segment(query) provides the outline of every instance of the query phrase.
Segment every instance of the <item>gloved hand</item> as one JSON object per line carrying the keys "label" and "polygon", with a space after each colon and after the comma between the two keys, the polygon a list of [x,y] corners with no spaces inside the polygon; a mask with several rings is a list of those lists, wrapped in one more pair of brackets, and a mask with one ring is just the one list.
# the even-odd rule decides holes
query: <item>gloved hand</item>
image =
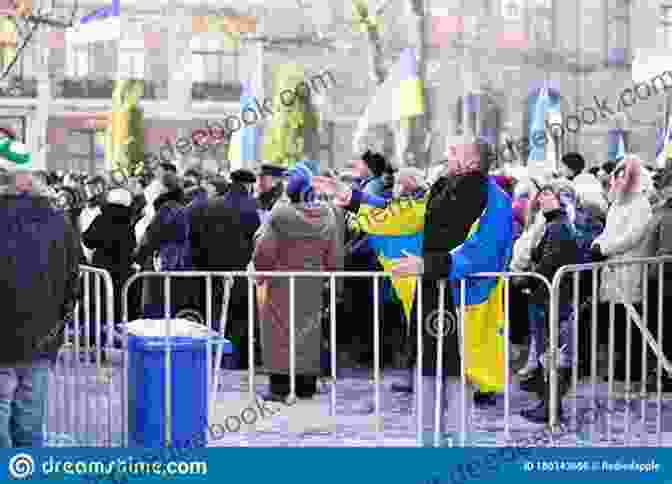
{"label": "gloved hand", "polygon": [[601,262],[607,259],[607,258],[602,252],[602,250],[599,244],[596,244],[591,247],[591,254],[593,262]]}

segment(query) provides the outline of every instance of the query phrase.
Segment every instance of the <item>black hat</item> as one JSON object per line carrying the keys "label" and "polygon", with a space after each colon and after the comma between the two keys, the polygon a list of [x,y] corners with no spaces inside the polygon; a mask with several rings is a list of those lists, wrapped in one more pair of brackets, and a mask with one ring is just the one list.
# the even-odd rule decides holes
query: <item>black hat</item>
{"label": "black hat", "polygon": [[259,176],[285,177],[286,171],[284,168],[270,164],[263,164],[260,169]]}
{"label": "black hat", "polygon": [[610,174],[613,172],[617,165],[617,163],[613,161],[607,161],[602,165],[602,169],[605,173]]}
{"label": "black hat", "polygon": [[362,156],[361,158],[366,164],[369,169],[376,176],[380,176],[384,173],[388,166],[387,160],[379,153],[374,153],[369,150],[367,150]]}
{"label": "black hat", "polygon": [[230,177],[232,182],[235,183],[246,184],[255,183],[257,177],[251,171],[244,169],[240,169],[231,173]]}
{"label": "black hat", "polygon": [[565,154],[562,158],[562,163],[574,172],[578,174],[582,172],[585,168],[585,161],[583,157],[579,153],[573,152]]}
{"label": "black hat", "polygon": [[174,164],[166,162],[162,162],[157,165],[167,171],[174,173],[177,173],[177,168]]}

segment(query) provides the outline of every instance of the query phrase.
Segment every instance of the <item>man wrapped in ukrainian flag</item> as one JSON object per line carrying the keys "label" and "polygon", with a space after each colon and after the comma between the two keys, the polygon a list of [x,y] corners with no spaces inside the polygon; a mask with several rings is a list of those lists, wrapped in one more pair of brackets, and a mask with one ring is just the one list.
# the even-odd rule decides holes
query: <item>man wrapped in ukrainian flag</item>
{"label": "man wrapped in ukrainian flag", "polygon": [[[449,144],[443,169],[427,196],[424,218],[424,234],[421,257],[413,254],[401,258],[391,272],[398,277],[422,275],[423,328],[422,349],[422,410],[424,431],[434,429],[435,377],[443,378],[439,427],[440,433],[451,433],[457,430],[462,412],[460,397],[472,401],[474,389],[481,395],[493,395],[503,392],[505,379],[503,281],[496,278],[471,278],[466,281],[465,303],[464,344],[460,346],[460,280],[481,272],[501,272],[506,270],[511,256],[513,240],[513,219],[511,198],[487,174],[495,155],[487,142],[477,139],[464,144]],[[438,331],[440,281],[445,281],[443,334]],[[437,376],[437,341],[443,335],[443,372]],[[461,387],[461,355],[464,359],[468,395],[463,395]],[[416,406],[418,402],[419,389],[416,383]],[[417,327],[410,332],[417,335]]]}
{"label": "man wrapped in ukrainian flag", "polygon": [[[511,200],[488,174],[490,165],[495,155],[488,143],[479,139],[462,145],[449,144],[442,172],[427,194],[399,200],[383,205],[354,191],[337,195],[337,202],[350,206],[354,197],[361,204],[357,211],[357,226],[372,236],[372,242],[386,270],[393,272],[393,285],[404,307],[404,312],[411,325],[410,342],[417,342],[417,311],[413,308],[417,274],[423,276],[423,333],[422,360],[423,426],[428,431],[433,428],[434,415],[439,309],[439,281],[447,280],[444,304],[442,414],[439,424],[442,434],[456,430],[457,417],[461,415],[460,395],[461,354],[465,359],[465,370],[470,394],[475,389],[478,403],[494,403],[492,396],[503,391],[505,382],[503,281],[493,278],[475,278],[467,280],[465,298],[464,348],[460,348],[458,319],[460,299],[459,280],[479,272],[501,272],[506,270],[511,255],[513,240],[513,217]],[[324,189],[327,180],[316,179],[317,190]],[[418,347],[413,349],[413,361],[417,364]]]}

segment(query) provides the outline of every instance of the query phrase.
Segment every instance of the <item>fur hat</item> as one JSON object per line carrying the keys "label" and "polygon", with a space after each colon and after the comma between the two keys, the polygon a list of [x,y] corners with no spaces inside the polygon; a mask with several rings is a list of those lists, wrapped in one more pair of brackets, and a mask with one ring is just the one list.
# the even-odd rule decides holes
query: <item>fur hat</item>
{"label": "fur hat", "polygon": [[131,194],[128,190],[121,188],[116,188],[108,192],[107,199],[107,203],[111,205],[119,205],[127,208],[131,206],[133,198]]}

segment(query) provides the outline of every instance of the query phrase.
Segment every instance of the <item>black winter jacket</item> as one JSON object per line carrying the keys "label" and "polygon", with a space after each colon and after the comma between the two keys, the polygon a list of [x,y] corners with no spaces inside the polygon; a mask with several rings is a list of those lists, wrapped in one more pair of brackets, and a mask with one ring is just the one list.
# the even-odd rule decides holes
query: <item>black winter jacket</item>
{"label": "black winter jacket", "polygon": [[123,206],[106,204],[101,209],[101,213],[92,223],[82,237],[84,245],[94,251],[92,259],[92,265],[109,271],[114,281],[118,285],[126,280],[131,275],[132,254],[136,244],[132,223],[133,214],[132,209]]}
{"label": "black winter jacket", "polygon": [[[559,209],[544,214],[546,221],[545,231],[538,245],[532,250],[531,255],[533,266],[533,271],[543,276],[551,283],[557,271],[562,267],[579,263],[579,249],[575,235],[564,211]],[[535,303],[548,305],[549,295],[545,285],[540,281],[536,280],[532,284],[533,289],[532,299]],[[560,304],[572,304],[572,277],[568,275],[562,278],[560,289]]]}
{"label": "black winter jacket", "polygon": [[63,318],[73,310],[79,290],[79,267],[80,241],[73,227],[63,214],[53,208],[47,198],[27,195],[1,195],[0,200],[0,230],[3,235],[0,241],[0,298],[2,302],[3,322],[0,332],[0,366],[13,366],[20,363],[30,363],[42,354],[49,354],[58,349],[62,341]]}

